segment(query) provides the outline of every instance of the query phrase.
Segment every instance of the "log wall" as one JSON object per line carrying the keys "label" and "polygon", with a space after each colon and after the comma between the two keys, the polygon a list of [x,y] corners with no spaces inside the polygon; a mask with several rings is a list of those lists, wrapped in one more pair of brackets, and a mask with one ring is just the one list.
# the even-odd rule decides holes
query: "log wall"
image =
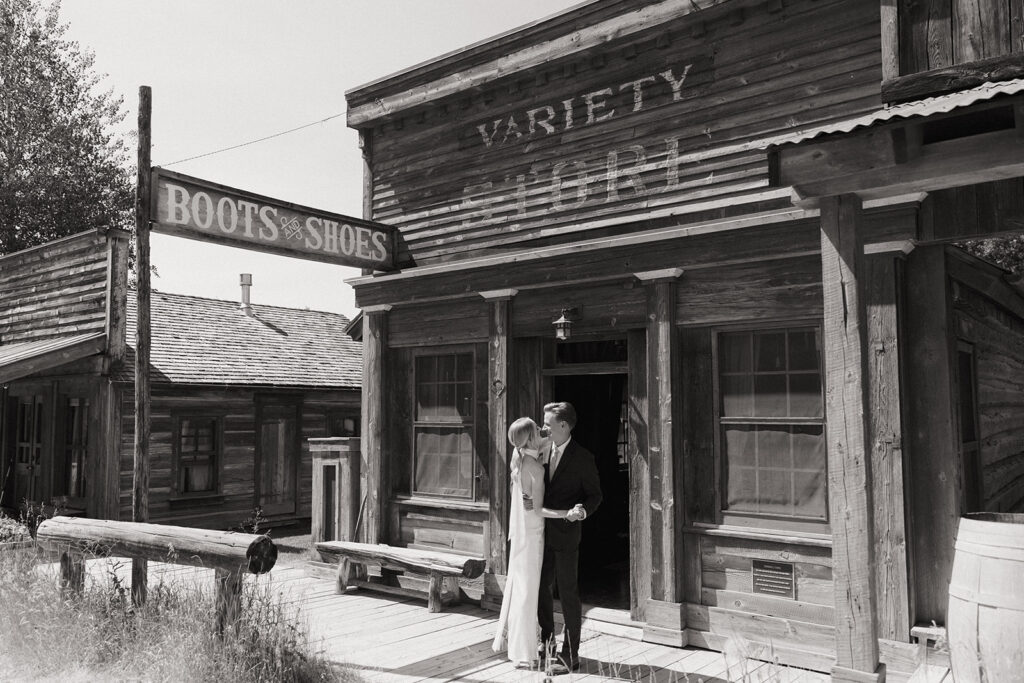
{"label": "log wall", "polygon": [[108,264],[110,257],[110,237],[98,231],[90,231],[0,258],[0,310],[4,314],[0,319],[0,341],[4,344],[105,331],[107,322]]}
{"label": "log wall", "polygon": [[[149,521],[221,529],[236,527],[252,516],[255,508],[256,426],[256,393],[251,389],[198,389],[169,391],[154,388],[151,411]],[[177,496],[173,479],[173,462],[174,416],[178,414],[196,414],[222,418],[222,441],[219,495],[191,498]],[[289,519],[309,518],[311,514],[312,459],[306,438],[328,436],[325,412],[344,408],[358,413],[358,394],[346,395],[341,392],[307,392],[303,403],[301,431],[301,457],[297,490],[296,511]],[[130,519],[134,448],[134,396],[130,386],[118,385],[120,416],[120,519]]]}
{"label": "log wall", "polygon": [[[603,43],[598,47],[508,75],[482,87],[359,125],[373,134],[373,218],[399,227],[405,244],[399,261],[421,265],[598,229],[625,230],[625,223],[671,216],[708,217],[789,205],[788,193],[768,189],[767,159],[761,139],[840,116],[854,115],[877,108],[880,71],[878,7],[867,3],[805,1],[757,4],[729,12],[716,8]],[[350,108],[365,96],[359,91],[349,94]],[[413,87],[404,77],[394,87]],[[383,94],[387,85],[370,89]]]}
{"label": "log wall", "polygon": [[979,510],[994,512],[1024,512],[1024,319],[967,285],[956,283],[954,290],[954,317],[957,336],[974,346],[980,476],[981,480]]}

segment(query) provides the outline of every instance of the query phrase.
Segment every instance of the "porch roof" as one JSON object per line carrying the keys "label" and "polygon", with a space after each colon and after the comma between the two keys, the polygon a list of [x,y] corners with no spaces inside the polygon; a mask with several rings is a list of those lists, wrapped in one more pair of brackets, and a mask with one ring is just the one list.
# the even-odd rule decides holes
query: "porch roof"
{"label": "porch roof", "polygon": [[5,383],[19,378],[66,364],[105,351],[107,335],[103,332],[91,332],[77,335],[67,335],[0,345],[0,383]]}

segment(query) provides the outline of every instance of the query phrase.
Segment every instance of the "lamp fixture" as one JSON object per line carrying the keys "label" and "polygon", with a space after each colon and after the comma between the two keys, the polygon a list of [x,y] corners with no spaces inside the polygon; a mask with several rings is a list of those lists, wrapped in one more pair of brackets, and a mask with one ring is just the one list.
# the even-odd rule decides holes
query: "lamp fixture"
{"label": "lamp fixture", "polygon": [[561,341],[568,340],[571,336],[571,329],[574,321],[578,316],[578,309],[574,308],[562,308],[560,317],[553,321],[553,325],[555,329],[555,338]]}

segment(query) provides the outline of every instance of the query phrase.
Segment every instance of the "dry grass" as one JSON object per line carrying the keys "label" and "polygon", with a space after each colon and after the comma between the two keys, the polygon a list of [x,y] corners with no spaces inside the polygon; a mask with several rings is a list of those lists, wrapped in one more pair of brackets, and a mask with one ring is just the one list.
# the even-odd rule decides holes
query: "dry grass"
{"label": "dry grass", "polygon": [[4,671],[4,680],[107,681],[357,681],[361,679],[353,672],[329,663],[311,648],[302,620],[250,580],[245,582],[240,620],[220,639],[213,624],[214,603],[212,586],[151,584],[146,605],[138,610],[131,605],[130,589],[114,573],[87,581],[85,590],[79,597],[63,594],[53,571],[43,571],[39,551],[30,549],[0,551],[0,671]]}

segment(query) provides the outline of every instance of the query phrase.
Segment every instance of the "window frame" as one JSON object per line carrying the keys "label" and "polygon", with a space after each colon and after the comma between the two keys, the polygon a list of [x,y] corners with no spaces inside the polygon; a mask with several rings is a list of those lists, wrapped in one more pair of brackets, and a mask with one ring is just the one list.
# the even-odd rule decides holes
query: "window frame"
{"label": "window frame", "polygon": [[[475,345],[469,344],[457,344],[431,347],[422,347],[414,349],[411,355],[410,409],[411,429],[409,485],[410,497],[474,503],[481,499],[479,486],[481,475],[478,463],[477,442],[477,433],[480,417],[478,389],[477,356]],[[417,489],[416,472],[418,459],[417,446],[417,433],[420,428],[452,427],[460,426],[468,431],[471,448],[468,454],[470,461],[470,490],[468,496],[421,491]],[[469,419],[455,420],[421,420],[418,415],[417,406],[419,390],[417,372],[419,360],[425,357],[436,357],[468,355],[470,360],[470,376],[469,380],[471,415]]]}
{"label": "window frame", "polygon": [[[823,322],[819,319],[794,319],[790,320],[754,321],[725,325],[718,325],[711,328],[713,407],[712,414],[714,438],[716,512],[718,523],[725,525],[767,529],[779,529],[801,533],[831,533],[830,526],[828,479],[828,427],[825,407],[826,385]],[[722,433],[723,425],[745,423],[754,424],[821,425],[824,450],[824,465],[822,474],[825,482],[825,519],[791,516],[774,513],[747,511],[731,511],[723,508],[727,499],[728,471]],[[809,328],[815,331],[822,341],[818,362],[822,408],[821,418],[792,417],[727,419],[723,424],[722,409],[720,354],[720,336],[726,334],[747,332],[751,334],[794,329]]]}
{"label": "window frame", "polygon": [[[171,500],[186,500],[221,497],[223,490],[223,474],[225,445],[224,438],[226,415],[222,412],[201,412],[193,410],[172,412],[172,461],[171,465],[172,483]],[[181,454],[181,428],[183,420],[213,421],[215,445],[211,470],[214,483],[212,489],[196,492],[183,492],[180,478],[182,474]]]}

